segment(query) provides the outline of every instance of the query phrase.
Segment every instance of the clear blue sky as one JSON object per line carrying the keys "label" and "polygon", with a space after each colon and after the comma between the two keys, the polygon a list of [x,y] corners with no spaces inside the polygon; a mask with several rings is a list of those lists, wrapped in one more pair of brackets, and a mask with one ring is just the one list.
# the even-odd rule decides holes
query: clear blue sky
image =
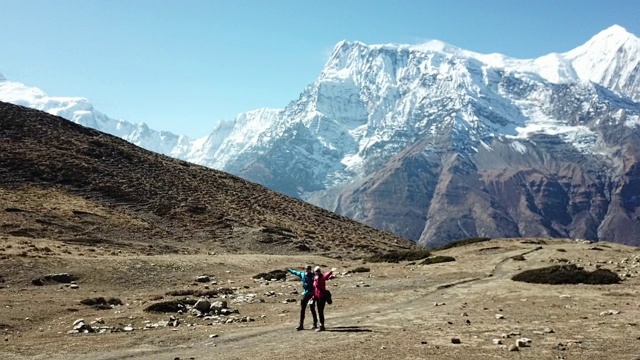
{"label": "clear blue sky", "polygon": [[80,96],[88,98],[97,109],[114,118],[135,122],[146,122],[152,128],[197,137],[209,134],[217,120],[232,118],[238,113],[264,107],[283,108],[316,78],[335,44],[341,40],[358,40],[369,44],[386,43],[420,43],[434,38],[459,47],[482,53],[497,52],[520,58],[533,58],[552,52],[564,52],[582,44],[602,30],[616,23],[640,37],[640,0],[387,0],[324,0],[320,1],[280,0],[125,0],[0,0],[0,72],[9,79],[41,88],[51,96]]}

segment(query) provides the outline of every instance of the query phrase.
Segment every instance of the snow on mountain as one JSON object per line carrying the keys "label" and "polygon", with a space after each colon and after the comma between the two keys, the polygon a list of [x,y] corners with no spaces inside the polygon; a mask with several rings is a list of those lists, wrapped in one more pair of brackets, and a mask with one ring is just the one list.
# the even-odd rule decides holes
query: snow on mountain
{"label": "snow on mountain", "polygon": [[232,163],[238,155],[251,150],[270,140],[270,138],[264,136],[267,130],[274,122],[282,110],[268,109],[261,109],[237,115],[233,121],[224,120],[219,122],[211,133],[206,137],[195,142],[191,150],[187,155],[187,159],[192,162],[214,168],[221,168],[228,164]]}
{"label": "snow on mountain", "polygon": [[54,115],[62,117],[76,123],[102,131],[122,138],[146,149],[178,158],[184,158],[193,146],[193,140],[185,136],[180,136],[169,132],[152,130],[144,123],[135,124],[122,120],[115,120],[94,109],[93,105],[85,98],[77,97],[55,97],[49,96],[39,89],[16,82],[9,81],[0,74],[0,101],[11,103],[44,111]]}
{"label": "snow on mountain", "polygon": [[581,80],[588,80],[628,96],[635,100],[640,102],[640,39],[619,26],[615,25],[599,33],[582,46],[563,54],[565,59],[569,61],[575,72]]}

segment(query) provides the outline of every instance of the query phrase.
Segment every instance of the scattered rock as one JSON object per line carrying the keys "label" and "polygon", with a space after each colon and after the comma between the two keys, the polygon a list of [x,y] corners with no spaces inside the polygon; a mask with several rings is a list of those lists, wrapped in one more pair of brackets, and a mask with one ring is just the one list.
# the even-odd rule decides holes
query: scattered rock
{"label": "scattered rock", "polygon": [[461,344],[461,340],[459,338],[455,337],[451,338],[451,343],[456,344]]}
{"label": "scattered rock", "polygon": [[525,338],[520,338],[516,340],[516,346],[521,348],[522,347],[528,347],[531,345],[532,341],[531,339]]}
{"label": "scattered rock", "polygon": [[95,329],[89,325],[85,323],[83,319],[77,319],[73,324],[73,330],[71,330],[67,332],[68,334],[81,333],[94,333]]}
{"label": "scattered rock", "polygon": [[436,302],[435,301],[434,306],[442,306],[447,305],[443,302]]}
{"label": "scattered rock", "polygon": [[620,313],[620,311],[616,310],[608,310],[606,311],[600,312],[599,316],[616,315]]}
{"label": "scattered rock", "polygon": [[201,313],[205,313],[209,312],[211,307],[211,303],[208,300],[204,299],[199,299],[193,306],[193,308],[201,312]]}
{"label": "scattered rock", "polygon": [[519,347],[516,345],[512,344],[508,347],[508,351],[513,352],[519,351]]}
{"label": "scattered rock", "polygon": [[216,301],[210,304],[209,312],[210,311],[216,313],[222,310],[222,309],[226,309],[228,306],[228,305],[227,301],[222,300],[220,301]]}
{"label": "scattered rock", "polygon": [[493,344],[498,345],[502,345],[503,343],[502,339],[494,338],[496,339],[492,339]]}
{"label": "scattered rock", "polygon": [[505,315],[500,314],[495,314],[495,318],[499,320],[506,318],[503,316]]}
{"label": "scattered rock", "polygon": [[219,311],[220,313],[220,315],[230,315],[234,313],[234,311],[230,309],[226,308],[224,308]]}
{"label": "scattered rock", "polygon": [[196,278],[196,282],[198,282],[205,283],[210,281],[210,277],[206,275],[201,275]]}

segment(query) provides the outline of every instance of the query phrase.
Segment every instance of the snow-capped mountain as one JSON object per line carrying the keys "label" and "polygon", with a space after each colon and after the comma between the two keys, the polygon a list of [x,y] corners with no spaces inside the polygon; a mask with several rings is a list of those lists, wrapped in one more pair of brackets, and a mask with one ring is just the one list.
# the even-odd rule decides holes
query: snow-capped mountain
{"label": "snow-capped mountain", "polygon": [[640,244],[632,235],[640,230],[640,39],[617,25],[598,34],[583,45],[565,53],[546,55],[536,59],[517,59],[498,54],[479,54],[437,41],[416,45],[366,45],[360,42],[339,42],[315,82],[283,110],[262,109],[238,115],[234,120],[220,122],[210,135],[196,140],[153,131],[143,126],[112,120],[94,110],[84,99],[49,98],[19,84],[0,80],[0,100],[38,108],[124,138],[149,149],[239,175],[273,189],[303,199],[371,225],[432,246],[458,239],[476,236],[505,237],[530,236],[572,237]]}
{"label": "snow-capped mountain", "polygon": [[21,83],[9,81],[0,74],[0,101],[7,102],[40,110],[62,117],[78,124],[96,129],[122,138],[141,147],[160,153],[175,157],[183,157],[191,150],[193,141],[185,136],[179,136],[169,132],[152,130],[144,123],[135,124],[122,120],[115,120],[96,110],[87,99],[79,97],[51,97],[38,88],[27,86]]}

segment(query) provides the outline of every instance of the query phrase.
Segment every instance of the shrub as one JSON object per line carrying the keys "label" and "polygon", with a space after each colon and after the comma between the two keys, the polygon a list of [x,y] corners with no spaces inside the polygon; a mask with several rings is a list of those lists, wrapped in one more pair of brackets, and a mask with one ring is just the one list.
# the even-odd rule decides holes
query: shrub
{"label": "shrub", "polygon": [[94,307],[98,309],[110,309],[114,306],[120,306],[124,304],[120,299],[116,298],[112,298],[106,299],[103,297],[97,297],[95,298],[87,298],[80,301],[81,304]]}
{"label": "shrub", "polygon": [[144,311],[149,312],[174,313],[180,310],[186,310],[188,305],[193,305],[198,301],[194,299],[184,298],[184,299],[165,301],[152,304],[145,308]]}
{"label": "shrub", "polygon": [[453,242],[444,245],[433,249],[434,250],[443,250],[458,247],[465,246],[471,244],[489,241],[491,240],[491,238],[485,237],[476,237],[474,238],[470,238]]}
{"label": "shrub", "polygon": [[157,303],[152,304],[145,308],[144,311],[149,312],[174,313],[180,310],[186,310],[186,305],[178,300],[172,300],[170,301],[165,301]]}
{"label": "shrub", "polygon": [[559,285],[560,284],[612,284],[619,283],[621,280],[617,274],[607,269],[598,269],[592,272],[587,271],[582,268],[572,264],[573,265],[558,265],[542,268],[524,271],[512,277],[512,280],[530,283]]}
{"label": "shrub", "polygon": [[177,290],[171,291],[166,293],[166,295],[171,296],[187,296],[208,297],[213,297],[218,295],[220,291],[216,290],[210,290],[190,289],[179,289],[181,290]]}
{"label": "shrub", "polygon": [[419,263],[419,265],[427,265],[441,263],[447,262],[451,262],[455,261],[455,258],[450,256],[435,256],[426,259]]}
{"label": "shrub", "polygon": [[295,237],[295,235],[291,229],[285,227],[279,226],[268,226],[261,229],[261,233],[262,232],[266,234],[271,234],[278,235],[286,237]]}
{"label": "shrub", "polygon": [[361,273],[370,272],[370,268],[364,267],[357,267],[357,268],[350,270],[349,270],[344,274],[357,273]]}
{"label": "shrub", "polygon": [[267,273],[260,273],[256,275],[253,276],[253,279],[262,279],[269,280],[273,279],[280,280],[285,280],[287,271],[283,270],[273,270]]}
{"label": "shrub", "polygon": [[397,263],[401,261],[410,261],[421,260],[426,258],[430,256],[430,251],[423,249],[415,250],[394,251],[382,254],[377,254],[365,259],[369,262],[382,262]]}
{"label": "shrub", "polygon": [[539,239],[529,239],[521,241],[522,244],[533,244],[544,245],[548,244],[543,240]]}

